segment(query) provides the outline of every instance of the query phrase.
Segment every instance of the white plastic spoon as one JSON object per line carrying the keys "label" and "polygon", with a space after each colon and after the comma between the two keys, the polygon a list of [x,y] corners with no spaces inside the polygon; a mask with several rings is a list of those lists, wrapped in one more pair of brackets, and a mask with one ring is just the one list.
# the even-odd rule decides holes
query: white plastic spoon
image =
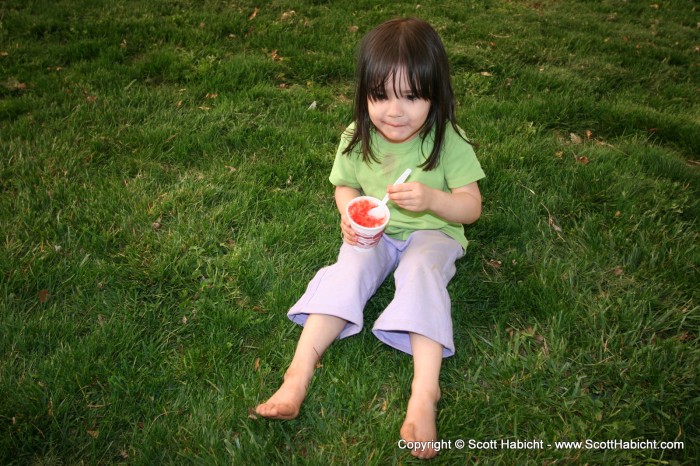
{"label": "white plastic spoon", "polygon": [[[381,205],[385,205],[388,201],[390,195],[387,193],[381,201],[381,204],[369,210],[368,213],[371,216],[375,218],[380,218],[384,216],[384,212]],[[392,185],[396,185],[404,183],[411,173],[412,171],[410,168],[405,170],[397,180]]]}

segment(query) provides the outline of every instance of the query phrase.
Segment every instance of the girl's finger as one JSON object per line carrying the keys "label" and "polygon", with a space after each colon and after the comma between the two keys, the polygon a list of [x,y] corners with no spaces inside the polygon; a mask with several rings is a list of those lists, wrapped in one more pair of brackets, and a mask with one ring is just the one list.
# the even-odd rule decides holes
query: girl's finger
{"label": "girl's finger", "polygon": [[395,193],[404,192],[412,190],[412,187],[410,183],[402,183],[404,184],[394,185],[389,185],[387,188],[387,192],[391,193]]}

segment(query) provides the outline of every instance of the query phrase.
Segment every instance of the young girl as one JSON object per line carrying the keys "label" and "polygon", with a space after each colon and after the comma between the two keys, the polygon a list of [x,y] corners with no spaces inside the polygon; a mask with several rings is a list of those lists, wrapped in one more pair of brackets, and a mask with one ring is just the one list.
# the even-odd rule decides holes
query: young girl
{"label": "young girl", "polygon": [[[310,283],[305,293],[287,314],[291,320],[304,326],[292,361],[278,390],[268,401],[257,406],[256,413],[267,418],[290,419],[297,417],[318,360],[333,341],[359,333],[362,327],[364,306],[389,274],[394,271],[395,297],[374,324],[373,333],[386,344],[413,356],[414,367],[411,395],[400,434],[407,445],[422,445],[412,450],[413,456],[429,459],[438,453],[429,442],[437,441],[436,408],[440,396],[439,377],[442,359],[454,354],[450,299],[446,288],[455,272],[455,261],[462,256],[467,245],[462,224],[471,224],[480,217],[481,197],[477,183],[484,175],[471,147],[455,123],[455,107],[446,52],[438,34],[428,23],[415,19],[395,19],[382,24],[366,35],[361,45],[357,67],[354,121],[343,134],[330,176],[341,218],[340,225],[344,241],[335,264],[321,269]],[[378,245],[366,252],[355,250],[356,236],[346,216],[346,205],[355,197],[366,195],[382,198],[387,191],[389,195],[390,221]],[[407,167],[413,170],[408,181],[400,185],[390,186]]]}

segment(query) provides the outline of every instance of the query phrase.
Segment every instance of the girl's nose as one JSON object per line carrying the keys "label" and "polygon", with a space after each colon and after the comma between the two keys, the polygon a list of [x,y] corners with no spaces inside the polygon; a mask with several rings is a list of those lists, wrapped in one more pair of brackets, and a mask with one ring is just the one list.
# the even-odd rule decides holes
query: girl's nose
{"label": "girl's nose", "polygon": [[401,104],[401,99],[393,97],[389,99],[388,114],[393,117],[402,116],[403,112]]}

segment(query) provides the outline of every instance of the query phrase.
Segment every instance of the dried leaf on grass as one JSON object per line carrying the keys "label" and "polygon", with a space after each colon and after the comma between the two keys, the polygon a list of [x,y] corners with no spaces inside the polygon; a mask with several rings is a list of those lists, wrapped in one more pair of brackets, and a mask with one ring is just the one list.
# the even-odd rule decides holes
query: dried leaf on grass
{"label": "dried leaf on grass", "polygon": [[581,137],[574,133],[570,133],[570,141],[574,144],[582,144],[583,141]]}
{"label": "dried leaf on grass", "polygon": [[296,15],[296,14],[295,10],[288,10],[290,11],[283,12],[280,18],[283,21],[291,18]]}
{"label": "dried leaf on grass", "polygon": [[26,83],[20,82],[16,77],[10,77],[5,80],[0,82],[0,86],[1,86],[7,90],[12,91],[19,91],[27,89]]}
{"label": "dried leaf on grass", "polygon": [[278,50],[276,49],[270,53],[270,57],[275,61],[283,61],[284,59],[283,57],[278,54]]}
{"label": "dried leaf on grass", "polygon": [[574,153],[574,157],[576,161],[577,162],[582,165],[586,165],[590,163],[590,159],[586,156],[578,156],[578,155]]}
{"label": "dried leaf on grass", "polygon": [[487,264],[493,268],[496,269],[502,266],[502,261],[492,259],[487,261]]}
{"label": "dried leaf on grass", "polygon": [[549,210],[543,202],[539,203],[544,207],[548,214],[548,223],[552,229],[556,232],[559,237],[559,238],[563,240],[563,238],[560,234],[562,231],[561,227],[560,227],[555,223],[554,219]]}
{"label": "dried leaf on grass", "polygon": [[509,336],[511,338],[518,336],[519,337],[530,338],[536,342],[542,349],[543,354],[548,355],[549,353],[549,349],[546,340],[542,334],[538,333],[532,326],[528,326],[524,329],[515,329],[509,326],[506,330],[506,332]]}
{"label": "dried leaf on grass", "polygon": [[561,227],[560,227],[556,224],[551,216],[549,216],[549,221],[548,219],[549,224],[555,231],[559,233],[562,231]]}
{"label": "dried leaf on grass", "polygon": [[45,303],[48,301],[50,294],[48,290],[46,289],[41,289],[37,294],[38,298],[41,303]]}

